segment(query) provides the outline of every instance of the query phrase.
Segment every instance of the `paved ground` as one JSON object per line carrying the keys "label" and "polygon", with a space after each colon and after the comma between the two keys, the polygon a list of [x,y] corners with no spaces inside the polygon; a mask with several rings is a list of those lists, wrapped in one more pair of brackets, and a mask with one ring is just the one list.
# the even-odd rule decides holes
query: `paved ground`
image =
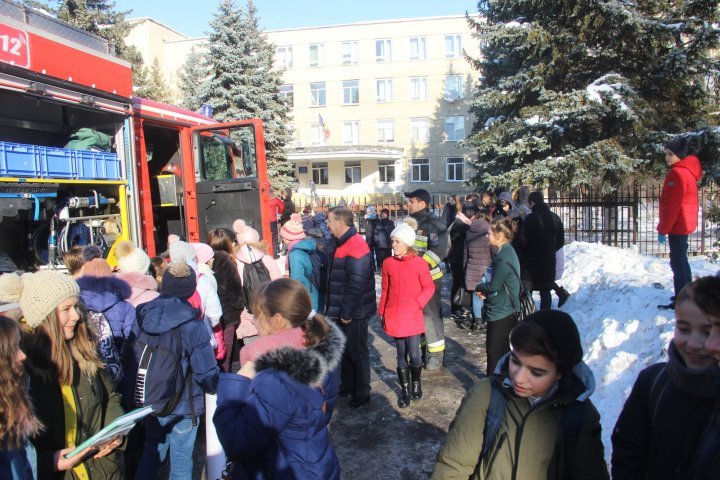
{"label": "paved ground", "polygon": [[[458,329],[452,320],[445,320],[446,344],[446,367],[436,372],[423,372],[423,399],[402,410],[397,407],[399,390],[396,371],[395,348],[392,338],[384,334],[377,317],[370,321],[372,399],[370,403],[358,409],[349,408],[347,399],[339,399],[330,427],[333,443],[340,461],[343,479],[352,480],[377,479],[390,480],[399,479],[406,480],[427,479],[432,471],[434,460],[464,394],[485,372],[484,332],[474,333]],[[204,479],[204,432],[200,430],[195,455],[196,479]],[[449,298],[446,285],[443,290],[443,298]],[[446,300],[443,307],[447,317],[449,307]],[[445,282],[449,284],[449,274]]]}

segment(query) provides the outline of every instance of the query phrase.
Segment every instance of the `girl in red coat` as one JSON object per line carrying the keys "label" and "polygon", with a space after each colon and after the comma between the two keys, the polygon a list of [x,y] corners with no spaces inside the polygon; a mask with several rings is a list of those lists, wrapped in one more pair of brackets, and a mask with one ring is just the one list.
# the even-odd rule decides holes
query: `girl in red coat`
{"label": "girl in red coat", "polygon": [[[391,242],[394,255],[384,261],[382,267],[382,291],[379,307],[379,314],[382,318],[384,331],[395,338],[397,353],[397,369],[401,391],[401,395],[398,404],[401,409],[409,406],[410,398],[417,401],[422,397],[421,380],[421,364],[420,341],[425,329],[422,309],[432,296],[435,289],[429,270],[428,263],[419,256],[413,246],[415,242],[415,230],[407,224],[401,224],[391,232]],[[410,389],[410,380],[412,376],[412,393]]]}

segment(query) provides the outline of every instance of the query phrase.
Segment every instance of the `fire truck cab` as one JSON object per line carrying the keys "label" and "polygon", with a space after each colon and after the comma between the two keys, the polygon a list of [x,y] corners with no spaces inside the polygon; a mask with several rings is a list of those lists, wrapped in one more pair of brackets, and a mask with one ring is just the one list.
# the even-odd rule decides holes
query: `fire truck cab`
{"label": "fire truck cab", "polygon": [[6,0],[0,0],[0,271],[61,268],[63,253],[76,245],[96,244],[114,265],[113,245],[122,239],[131,239],[153,256],[166,250],[169,233],[191,241],[205,241],[208,230],[229,226],[239,217],[260,231],[263,238],[270,240],[267,177],[262,122],[258,119],[222,124],[196,113],[133,96],[130,64],[111,55],[106,41],[56,19]]}

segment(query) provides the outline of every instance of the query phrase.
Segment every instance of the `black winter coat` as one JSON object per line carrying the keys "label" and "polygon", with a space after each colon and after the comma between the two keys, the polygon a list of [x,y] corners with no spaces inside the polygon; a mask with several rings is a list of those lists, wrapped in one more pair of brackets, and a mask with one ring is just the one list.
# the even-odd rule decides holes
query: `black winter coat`
{"label": "black winter coat", "polygon": [[245,306],[244,298],[242,294],[242,285],[237,266],[234,258],[224,251],[215,251],[213,264],[212,268],[216,278],[218,287],[217,292],[221,304],[223,325],[232,325],[239,324],[240,320],[240,315]]}
{"label": "black winter coat", "polygon": [[612,458],[612,477],[616,480],[678,480],[691,478],[690,465],[703,432],[711,416],[720,393],[717,382],[720,378],[720,369],[717,365],[701,370],[688,370],[671,342],[669,352],[669,362],[652,365],[640,373],[617,421],[612,436],[613,451]]}
{"label": "black winter coat", "polygon": [[[428,237],[428,250],[430,250],[442,260],[447,256],[450,246],[450,238],[445,225],[436,215],[427,208],[410,215],[418,222],[417,235]],[[420,255],[424,254],[421,250]]]}
{"label": "black winter coat", "polygon": [[351,227],[342,237],[337,240],[329,274],[327,313],[327,317],[333,320],[344,319],[360,319],[369,318],[377,312],[373,263],[367,243],[357,232],[355,227]]}
{"label": "black winter coat", "polygon": [[464,255],[463,259],[465,267],[465,281],[466,289],[470,291],[474,291],[476,287],[481,281],[483,275],[492,262],[488,233],[489,227],[489,223],[483,218],[473,220],[466,235]]}
{"label": "black winter coat", "polygon": [[466,236],[469,226],[457,218],[452,224],[449,230],[450,242],[451,246],[447,258],[452,267],[455,268],[464,269],[464,262],[465,242]]}
{"label": "black winter coat", "polygon": [[521,226],[517,241],[513,243],[517,250],[521,265],[521,277],[523,281],[531,285],[531,290],[551,290],[555,282],[555,252],[564,246],[564,227],[559,217],[551,211],[546,203],[537,203],[532,208],[532,213],[526,216]]}
{"label": "black winter coat", "polygon": [[374,239],[374,232],[377,226],[379,220],[376,216],[372,218],[365,218],[365,240],[372,250],[375,248]]}
{"label": "black winter coat", "polygon": [[376,249],[388,249],[392,248],[390,236],[395,227],[395,223],[388,218],[382,219],[381,217],[374,226],[373,235],[373,247]]}

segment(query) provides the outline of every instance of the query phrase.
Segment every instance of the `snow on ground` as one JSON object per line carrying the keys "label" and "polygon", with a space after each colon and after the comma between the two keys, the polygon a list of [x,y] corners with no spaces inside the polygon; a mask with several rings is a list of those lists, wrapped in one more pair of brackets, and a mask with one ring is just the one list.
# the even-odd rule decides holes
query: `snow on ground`
{"label": "snow on ground", "polygon": [[[585,361],[594,372],[596,383],[595,392],[591,398],[601,415],[603,441],[608,462],[611,454],[611,433],[617,418],[639,372],[651,364],[666,360],[666,348],[672,337],[674,325],[674,312],[670,310],[657,310],[657,304],[667,304],[672,293],[672,273],[669,266],[669,259],[642,255],[633,249],[623,249],[581,242],[575,242],[565,246],[565,274],[558,283],[566,288],[572,295],[563,308],[575,319],[579,329],[585,353]],[[694,276],[714,275],[720,266],[710,263],[704,256],[689,259]]]}

